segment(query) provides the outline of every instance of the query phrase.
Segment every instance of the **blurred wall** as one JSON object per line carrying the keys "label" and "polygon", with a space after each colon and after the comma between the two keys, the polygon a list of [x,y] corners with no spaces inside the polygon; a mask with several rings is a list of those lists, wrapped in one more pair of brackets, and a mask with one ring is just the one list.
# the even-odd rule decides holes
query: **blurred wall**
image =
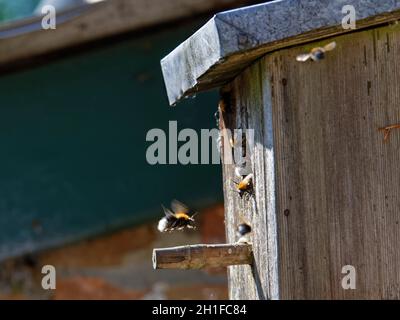
{"label": "blurred wall", "polygon": [[178,120],[178,129],[189,128],[215,128],[214,114],[218,99],[217,92],[212,92],[187,100],[174,109],[168,106],[159,64],[159,60],[201,26],[206,19],[193,21],[134,34],[127,39],[109,42],[80,50],[79,54],[61,53],[59,59],[16,72],[4,74],[0,77],[0,143],[3,155],[0,159],[0,259],[62,244],[147,221],[155,221],[161,214],[160,203],[167,205],[173,197],[197,208],[222,201],[221,174],[219,165],[162,165],[152,166],[146,163],[146,149],[151,144],[145,141],[147,131],[153,128],[161,128],[168,132],[168,120]]}
{"label": "blurred wall", "polygon": [[40,0],[0,0],[0,22],[18,19],[26,17],[31,16]]}

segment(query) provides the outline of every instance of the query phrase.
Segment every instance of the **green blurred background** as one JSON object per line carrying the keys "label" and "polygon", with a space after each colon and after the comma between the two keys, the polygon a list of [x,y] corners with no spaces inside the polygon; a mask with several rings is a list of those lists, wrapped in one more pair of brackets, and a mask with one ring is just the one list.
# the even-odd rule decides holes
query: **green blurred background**
{"label": "green blurred background", "polygon": [[0,0],[0,21],[2,22],[6,21],[19,19],[31,16],[34,10],[40,1],[41,0]]}
{"label": "green blurred background", "polygon": [[158,29],[104,45],[21,71],[4,74],[0,77],[0,144],[2,151],[0,162],[0,259],[48,247],[156,219],[161,215],[160,203],[168,204],[171,199],[176,198],[195,206],[205,206],[222,200],[220,165],[150,165],[145,161],[146,149],[151,143],[146,141],[146,132],[153,128],[160,128],[168,132],[168,120],[178,120],[178,130],[185,128],[201,129],[215,127],[214,114],[218,97],[215,92],[202,95],[185,101],[175,108],[168,107],[159,61],[179,43],[192,34],[205,20],[199,19],[179,27]]}

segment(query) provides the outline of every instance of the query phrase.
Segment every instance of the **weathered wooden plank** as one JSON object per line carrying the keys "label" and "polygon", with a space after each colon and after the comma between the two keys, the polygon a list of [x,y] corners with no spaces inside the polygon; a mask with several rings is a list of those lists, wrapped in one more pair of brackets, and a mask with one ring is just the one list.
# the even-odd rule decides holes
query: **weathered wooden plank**
{"label": "weathered wooden plank", "polygon": [[182,18],[206,12],[212,10],[220,10],[228,7],[248,4],[250,1],[240,0],[171,0],[167,1],[161,0],[112,0],[84,6],[66,11],[57,13],[57,30],[42,30],[40,17],[10,23],[0,27],[0,64],[8,63],[47,53],[68,47],[79,45],[86,42],[130,31],[137,30]]}
{"label": "weathered wooden plank", "polygon": [[[232,190],[229,180],[233,179],[233,166],[224,165],[227,234],[230,241],[234,238],[233,231],[240,212],[252,223],[256,276],[249,267],[230,267],[230,293],[233,298],[330,299],[376,298],[381,299],[400,298],[400,252],[397,248],[400,237],[400,172],[397,167],[400,160],[400,132],[393,131],[386,144],[377,128],[400,122],[399,104],[400,100],[400,68],[398,61],[400,50],[400,28],[395,25],[335,37],[338,46],[324,61],[303,63],[296,62],[296,55],[322,43],[281,50],[268,55],[247,69],[230,84],[233,112],[224,116],[227,126],[255,128],[254,146],[250,150],[255,182],[255,200],[240,200]],[[353,265],[356,270],[356,290],[344,290],[340,284],[344,276],[341,272],[344,265]],[[279,273],[275,268],[279,264]]]}
{"label": "weathered wooden plank", "polygon": [[[278,216],[280,251],[280,272],[283,298],[400,298],[400,253],[397,249],[400,232],[398,223],[400,218],[399,205],[400,201],[399,136],[392,133],[389,143],[383,144],[383,135],[376,129],[399,121],[400,71],[398,60],[400,49],[400,30],[398,25],[361,32],[336,38],[338,48],[321,63],[298,64],[294,57],[306,47],[281,51],[266,58],[267,68],[272,69],[274,93],[273,103],[278,185]],[[357,269],[357,290],[345,290],[341,287],[342,267],[349,264]],[[291,213],[287,217],[283,214],[286,209]]]}
{"label": "weathered wooden plank", "polygon": [[[244,218],[252,227],[253,231],[251,237],[253,248],[254,261],[253,266],[237,266],[229,267],[229,285],[230,299],[275,299],[279,298],[278,278],[276,221],[274,185],[274,162],[272,130],[264,130],[264,124],[271,124],[271,94],[268,75],[262,63],[248,69],[233,82],[231,87],[222,90],[230,90],[230,101],[231,109],[222,114],[222,128],[235,129],[254,129],[254,138],[251,134],[247,135],[247,142],[251,165],[255,177],[255,196],[250,198],[240,198],[237,192],[233,190],[233,181],[239,180],[235,173],[235,165],[223,165],[225,205],[225,218],[228,243],[238,240],[235,231],[238,225]],[[234,148],[242,148],[241,144]]]}
{"label": "weathered wooden plank", "polygon": [[166,248],[156,249],[153,250],[153,269],[191,269],[214,268],[225,267],[233,265],[251,265],[253,260],[252,252],[252,248],[251,244],[240,243],[234,243],[232,244],[204,244],[190,245]]}

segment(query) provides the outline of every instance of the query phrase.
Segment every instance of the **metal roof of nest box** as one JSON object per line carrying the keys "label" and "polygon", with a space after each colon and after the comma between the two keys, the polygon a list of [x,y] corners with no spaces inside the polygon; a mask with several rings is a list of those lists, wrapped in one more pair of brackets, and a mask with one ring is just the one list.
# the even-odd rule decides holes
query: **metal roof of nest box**
{"label": "metal roof of nest box", "polygon": [[161,65],[170,105],[174,105],[181,99],[196,93],[223,85],[233,78],[256,59],[269,52],[286,47],[329,37],[350,31],[342,29],[343,5],[353,5],[356,11],[357,30],[400,18],[400,3],[396,1],[382,0],[376,6],[376,0],[349,0],[344,2],[340,0],[280,0],[223,12],[217,14],[187,40],[181,44],[161,61]]}

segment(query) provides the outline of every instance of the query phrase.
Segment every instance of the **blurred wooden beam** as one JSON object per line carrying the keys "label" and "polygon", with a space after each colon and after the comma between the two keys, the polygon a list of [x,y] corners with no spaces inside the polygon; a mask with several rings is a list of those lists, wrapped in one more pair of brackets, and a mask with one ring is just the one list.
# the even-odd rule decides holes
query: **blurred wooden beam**
{"label": "blurred wooden beam", "polygon": [[249,244],[214,244],[210,245],[202,244],[191,245],[168,248],[158,249],[153,249],[153,269],[197,269],[206,268],[225,267],[235,265],[252,264],[252,246]]}
{"label": "blurred wooden beam", "polygon": [[42,17],[36,17],[6,24],[0,27],[0,65],[49,53],[53,51],[82,44],[89,41],[95,40],[130,31],[138,30],[160,24],[212,11],[216,11],[226,8],[247,4],[251,1],[236,0],[116,0],[81,6],[67,11],[57,13],[57,28],[53,30],[43,30],[41,26]]}

